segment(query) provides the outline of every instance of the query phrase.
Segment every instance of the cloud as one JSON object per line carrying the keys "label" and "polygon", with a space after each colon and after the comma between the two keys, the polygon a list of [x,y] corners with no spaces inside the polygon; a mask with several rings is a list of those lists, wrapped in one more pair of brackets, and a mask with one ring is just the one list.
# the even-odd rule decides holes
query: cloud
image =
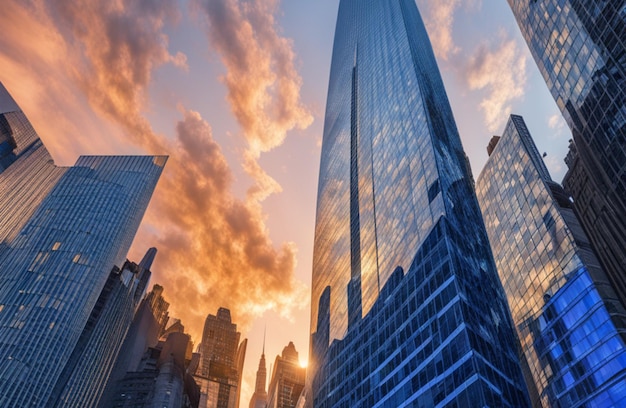
{"label": "cloud", "polygon": [[168,37],[162,32],[165,25],[174,24],[179,20],[180,14],[175,0],[147,0],[130,2],[78,0],[69,2],[45,1],[45,10],[68,46],[75,50],[72,61],[74,77],[93,106],[124,126],[134,142],[152,151],[160,146],[153,144],[150,125],[142,115],[142,109],[145,104],[145,90],[150,82],[152,73],[155,68],[167,62],[186,69],[186,56],[180,52],[172,56],[168,50]]}
{"label": "cloud", "polygon": [[447,62],[449,56],[456,54],[460,48],[453,42],[452,33],[455,12],[462,4],[462,0],[440,0],[435,2],[429,2],[425,5],[426,15],[425,22],[433,49],[437,57]]}
{"label": "cloud", "polygon": [[568,134],[566,131],[568,128],[566,123],[562,115],[558,114],[554,114],[548,118],[548,127],[554,131],[550,137],[553,139],[557,139],[564,136]]}
{"label": "cloud", "polygon": [[[55,127],[59,148],[78,145],[77,153],[110,154],[146,152],[171,155],[134,245],[137,261],[146,247],[155,246],[160,250],[154,266],[154,280],[164,284],[173,314],[180,317],[197,342],[206,315],[223,306],[230,307],[236,320],[244,328],[255,318],[270,308],[285,317],[308,302],[308,291],[303,283],[295,279],[296,248],[291,242],[274,245],[267,230],[260,200],[281,188],[257,164],[258,155],[281,144],[290,129],[306,127],[311,120],[299,97],[300,80],[294,65],[295,58],[290,41],[279,36],[271,13],[276,12],[276,3],[245,4],[225,3],[224,7],[245,12],[243,32],[243,39],[233,39],[233,50],[222,49],[227,70],[224,79],[229,89],[229,101],[250,145],[242,159],[247,171],[256,176],[254,185],[242,200],[233,193],[233,173],[212,134],[210,125],[195,111],[180,107],[182,118],[176,125],[175,137],[171,140],[155,133],[144,114],[149,96],[147,92],[155,69],[167,63],[187,70],[186,56],[170,51],[165,28],[178,24],[181,16],[176,0],[141,0],[130,2],[104,0],[65,2],[36,0],[26,3],[15,1],[4,2],[0,22],[4,34],[0,39],[0,62],[6,62],[12,76],[21,69],[29,74],[14,83],[38,78],[47,86],[22,92],[37,111],[33,113],[49,122],[52,111],[57,118],[80,119],[78,131],[71,135],[61,132],[68,127]],[[57,91],[56,98],[37,100],[38,96]]]}
{"label": "cloud", "polygon": [[[219,55],[227,71],[222,79],[228,90],[227,99],[248,143],[244,168],[252,177],[259,181],[253,193],[262,197],[280,189],[255,161],[262,152],[266,152],[282,144],[288,131],[295,129],[305,129],[312,123],[313,117],[300,99],[301,79],[295,65],[296,57],[291,40],[282,36],[275,18],[278,8],[278,0],[225,0],[221,1],[195,0],[193,8],[202,12],[205,28],[213,50]],[[262,193],[263,188],[270,190]]]}
{"label": "cloud", "polygon": [[511,103],[515,100],[523,97],[527,78],[526,68],[527,56],[515,40],[505,38],[496,46],[482,44],[470,58],[469,63],[465,70],[465,77],[470,90],[480,90],[484,91],[480,106],[484,114],[485,124],[489,131],[494,132],[501,130],[511,111]]}
{"label": "cloud", "polygon": [[[221,305],[231,308],[236,314],[238,323],[245,324],[270,309],[287,312],[293,308],[304,308],[307,290],[303,284],[295,279],[293,272],[296,262],[294,245],[286,242],[277,249],[274,247],[264,223],[264,214],[256,197],[239,200],[232,193],[233,176],[220,147],[213,139],[210,125],[195,111],[183,110],[184,118],[177,124],[175,144],[169,148],[170,160],[159,186],[159,199],[154,201],[147,222],[158,226],[158,233],[143,232],[141,242],[155,242],[159,250],[158,269],[166,272],[159,274],[159,279],[177,303],[183,302],[186,309],[183,321],[190,326],[200,327],[208,312],[214,312]],[[184,310],[175,305],[178,316]]]}

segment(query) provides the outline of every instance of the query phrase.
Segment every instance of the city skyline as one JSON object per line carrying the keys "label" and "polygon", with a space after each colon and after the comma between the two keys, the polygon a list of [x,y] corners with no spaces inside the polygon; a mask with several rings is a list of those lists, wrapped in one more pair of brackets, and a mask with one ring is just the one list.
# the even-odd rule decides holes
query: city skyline
{"label": "city skyline", "polygon": [[[308,350],[308,300],[312,245],[315,192],[323,110],[337,2],[320,5],[299,5],[256,2],[258,9],[245,11],[239,2],[224,2],[234,21],[249,23],[252,30],[269,29],[270,36],[251,41],[253,52],[244,53],[246,58],[258,57],[270,65],[266,73],[290,80],[280,84],[291,90],[302,80],[298,103],[306,106],[315,121],[304,131],[291,124],[308,122],[297,112],[288,112],[286,117],[270,117],[270,129],[288,137],[285,141],[248,137],[245,119],[262,99],[249,98],[226,77],[229,72],[249,79],[251,74],[244,67],[238,70],[238,53],[228,53],[221,36],[226,28],[213,24],[214,31],[206,34],[206,10],[195,8],[196,18],[190,10],[163,1],[159,12],[146,13],[147,32],[129,30],[127,22],[140,19],[137,9],[124,10],[126,21],[108,9],[97,18],[92,8],[59,10],[33,3],[36,12],[28,13],[18,3],[8,3],[3,22],[7,35],[0,44],[0,59],[4,65],[0,76],[52,146],[53,156],[68,164],[77,153],[111,153],[118,150],[129,153],[169,153],[175,156],[166,169],[170,182],[161,182],[154,199],[161,203],[151,208],[140,234],[142,244],[157,246],[165,261],[154,270],[153,282],[164,283],[175,308],[171,314],[182,319],[197,340],[205,314],[219,306],[230,307],[235,321],[242,323],[255,338],[242,332],[258,348],[248,350],[248,356],[260,355],[263,326],[268,322],[268,355],[278,354],[289,336],[300,350]],[[441,63],[446,87],[455,89],[450,98],[475,175],[485,157],[484,145],[494,131],[480,102],[498,101],[486,74],[505,81],[497,85],[519,96],[503,103],[500,108],[512,107],[546,129],[558,113],[551,100],[520,97],[529,88],[549,96],[533,67],[506,5],[487,10],[482,6],[450,2],[448,11],[424,5],[427,28],[439,27],[435,51]],[[255,277],[271,277],[281,267],[278,279],[268,279],[265,298],[247,288],[248,280],[226,279],[237,300],[250,295],[243,307],[206,295],[214,276],[248,276],[243,271],[253,264],[225,264],[224,272],[205,267],[211,263],[195,259],[181,249],[180,232],[160,220],[179,220],[173,208],[163,203],[168,200],[183,209],[224,210],[249,222],[238,225],[242,234],[253,238],[236,243],[261,242],[259,261],[271,259],[269,269],[254,268]],[[189,187],[189,179],[170,167],[190,168],[190,174],[205,169],[221,176],[205,179],[215,183],[208,192],[222,195],[225,199],[207,206],[194,200],[193,189],[175,190],[183,198],[177,202],[162,191],[177,181]],[[265,201],[246,200],[246,191],[256,183],[241,167],[246,153],[260,153],[259,165],[282,186],[283,193],[270,195]],[[123,28],[115,45],[139,47],[137,58],[130,66],[111,60],[94,48],[93,38],[111,38],[100,24],[116,22]],[[520,85],[485,70],[499,60],[503,65],[526,62],[524,74],[516,78]],[[562,139],[562,154],[549,154],[552,170],[561,165],[569,136],[548,130]],[[132,38],[163,34],[169,35],[169,47],[155,41],[139,46]],[[246,369],[249,397],[254,389],[255,358],[249,358]],[[117,62],[123,79],[123,84],[109,77],[106,62]],[[213,160],[202,168],[193,163],[195,149]],[[195,223],[230,222],[225,218],[191,217]],[[31,29],[28,36],[20,37],[14,20]],[[143,132],[145,123],[164,138],[151,138]],[[91,27],[76,40],[69,40],[80,26]],[[49,51],[75,63],[72,71]],[[129,118],[122,118],[119,103],[128,103]],[[296,53],[291,68],[278,62],[290,59],[288,50]],[[452,69],[460,59],[466,59],[465,72]],[[145,246],[135,245],[131,258],[139,258]],[[264,46],[273,52],[269,60],[259,53]],[[179,49],[187,56],[187,70],[176,68],[184,65]],[[483,22],[479,31],[468,19]],[[298,248],[297,255],[291,246],[282,244],[294,241]],[[231,45],[237,50],[248,36]],[[272,94],[272,90],[258,89],[260,95]],[[220,254],[229,253],[222,246],[214,249]],[[230,224],[223,236],[232,237]],[[177,26],[172,23],[177,12],[180,20]],[[294,101],[281,94],[278,101]],[[198,278],[195,286],[190,284],[190,278]],[[537,115],[526,113],[532,106]],[[58,120],[49,121],[52,111]],[[269,107],[279,109],[278,102]],[[477,128],[467,124],[476,121]]]}

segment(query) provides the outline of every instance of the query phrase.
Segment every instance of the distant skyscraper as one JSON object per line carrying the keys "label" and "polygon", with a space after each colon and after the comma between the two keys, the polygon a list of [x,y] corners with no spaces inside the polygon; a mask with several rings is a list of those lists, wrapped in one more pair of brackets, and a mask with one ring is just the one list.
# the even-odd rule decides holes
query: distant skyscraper
{"label": "distant skyscraper", "polygon": [[165,329],[168,319],[168,312],[169,304],[163,297],[163,286],[155,285],[142,301],[137,310],[123,342],[114,365],[109,376],[98,405],[101,408],[111,408],[114,399],[125,393],[126,383],[122,384],[122,380],[127,374],[131,378],[148,378],[155,379],[149,374],[141,371],[140,366],[144,354],[148,349],[157,347],[160,335]]}
{"label": "distant skyscraper", "polygon": [[283,349],[281,356],[277,356],[272,371],[270,385],[268,391],[268,408],[296,408],[296,405],[305,385],[306,368],[300,366],[298,354],[293,343],[289,342],[288,346]]}
{"label": "distant skyscraper", "polygon": [[626,305],[626,11],[626,0],[508,0],[532,54],[556,102],[573,133],[573,137],[566,163],[569,169],[563,181],[564,187],[573,194],[575,207],[581,222],[624,305]]}
{"label": "distant skyscraper", "polygon": [[265,347],[265,340],[264,338],[263,351],[259,362],[259,366],[256,374],[255,389],[253,396],[252,396],[249,404],[249,408],[266,408],[267,404],[267,399],[266,382],[267,376],[265,354],[264,355]]}
{"label": "distant skyscraper", "polygon": [[128,373],[116,384],[116,391],[111,403],[104,406],[108,408],[133,408],[140,407],[179,408],[198,407],[200,392],[191,375],[187,374],[186,369],[189,362],[186,358],[190,337],[182,332],[171,332],[160,340],[155,347],[149,347],[136,370]]}
{"label": "distant skyscraper", "polygon": [[166,160],[165,156],[125,157],[81,156],[74,167],[56,167],[31,125],[4,88],[0,86],[0,146],[3,170],[0,174],[0,301],[0,406],[51,406],[50,395],[80,338],[114,265],[122,265]]}
{"label": "distant skyscraper", "polygon": [[232,323],[229,309],[219,308],[216,316],[209,314],[206,319],[202,337],[202,342],[199,347],[200,355],[200,361],[194,377],[200,388],[201,395],[199,408],[238,408],[244,360],[247,343],[247,338],[239,344],[240,336],[236,324]]}
{"label": "distant skyscraper", "polygon": [[517,343],[503,289],[499,281],[473,187],[472,178],[425,28],[413,0],[341,0],[335,34],[320,170],[312,283],[311,356],[309,363],[307,404],[317,407],[430,406],[528,406],[528,398],[515,347]]}
{"label": "distant skyscraper", "polygon": [[504,133],[497,143],[477,181],[476,188],[499,273],[505,289],[528,368],[525,374],[530,385],[536,388],[533,405],[539,407],[626,407],[626,345],[623,337],[626,332],[626,314],[591,248],[588,240],[577,219],[568,196],[560,185],[552,181],[521,116],[511,116]]}

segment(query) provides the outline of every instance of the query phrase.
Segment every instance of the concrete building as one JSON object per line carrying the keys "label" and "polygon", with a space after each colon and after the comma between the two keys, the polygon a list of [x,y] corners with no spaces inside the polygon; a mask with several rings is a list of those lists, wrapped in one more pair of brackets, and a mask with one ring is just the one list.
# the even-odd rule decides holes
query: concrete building
{"label": "concrete building", "polygon": [[240,343],[240,334],[237,330],[237,326],[231,320],[230,310],[225,308],[219,308],[216,315],[209,314],[206,319],[199,351],[200,356],[198,368],[193,376],[200,387],[201,394],[200,403],[200,408],[238,408],[247,338]]}
{"label": "concrete building", "polygon": [[296,408],[300,396],[304,388],[305,384],[306,368],[300,366],[298,354],[293,343],[291,341],[283,350],[281,355],[276,357],[272,371],[270,385],[268,391],[268,408]]}

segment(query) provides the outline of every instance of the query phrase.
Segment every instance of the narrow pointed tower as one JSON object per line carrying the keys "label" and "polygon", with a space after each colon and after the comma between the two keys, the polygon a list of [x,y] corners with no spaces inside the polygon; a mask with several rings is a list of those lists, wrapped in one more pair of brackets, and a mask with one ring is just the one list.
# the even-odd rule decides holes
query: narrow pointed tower
{"label": "narrow pointed tower", "polygon": [[267,376],[265,354],[265,332],[264,334],[263,351],[260,360],[259,365],[256,376],[256,380],[255,391],[250,401],[249,408],[266,408],[267,404],[266,380]]}

